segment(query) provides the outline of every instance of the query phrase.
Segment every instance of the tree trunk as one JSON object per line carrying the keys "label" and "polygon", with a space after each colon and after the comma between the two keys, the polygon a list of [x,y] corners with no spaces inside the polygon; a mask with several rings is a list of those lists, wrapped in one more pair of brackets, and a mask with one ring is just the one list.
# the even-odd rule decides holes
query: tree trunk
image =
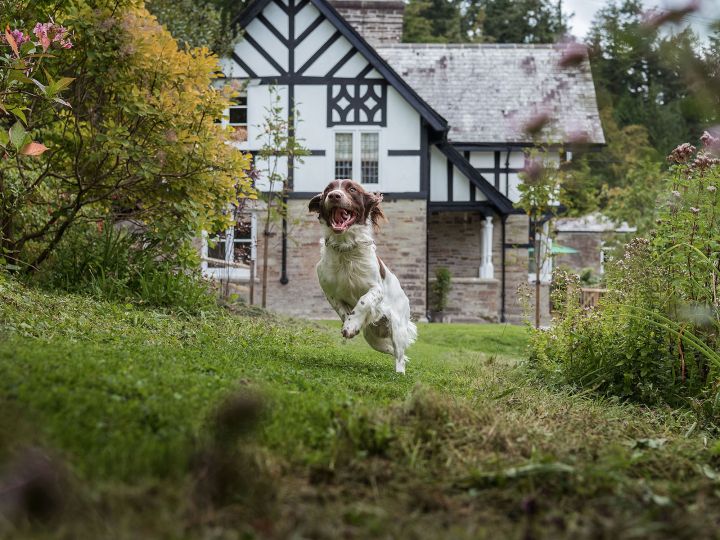
{"label": "tree trunk", "polygon": [[268,219],[264,232],[263,260],[262,279],[262,292],[261,305],[264,309],[266,307],[267,293],[268,263],[268,258],[269,244],[270,234],[268,225],[269,221]]}
{"label": "tree trunk", "polygon": [[540,311],[541,289],[541,266],[542,262],[541,245],[541,238],[537,230],[537,226],[536,224],[535,233],[535,254],[534,252],[536,269],[535,292],[535,327],[537,330],[540,326]]}

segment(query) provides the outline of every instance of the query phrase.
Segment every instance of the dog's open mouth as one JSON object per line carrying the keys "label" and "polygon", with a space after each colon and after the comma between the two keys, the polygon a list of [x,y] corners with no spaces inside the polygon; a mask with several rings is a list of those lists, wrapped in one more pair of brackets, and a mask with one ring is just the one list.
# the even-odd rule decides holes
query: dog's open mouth
{"label": "dog's open mouth", "polygon": [[337,207],[332,210],[331,215],[331,227],[335,233],[340,233],[344,232],[355,222],[357,215],[354,211]]}

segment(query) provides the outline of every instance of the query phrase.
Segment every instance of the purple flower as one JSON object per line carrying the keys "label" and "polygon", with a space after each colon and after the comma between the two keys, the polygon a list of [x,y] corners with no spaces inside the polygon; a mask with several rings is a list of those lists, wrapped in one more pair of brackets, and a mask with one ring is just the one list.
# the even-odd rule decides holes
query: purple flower
{"label": "purple flower", "polygon": [[674,197],[679,198],[681,195],[682,194],[678,191],[675,190],[671,192]]}
{"label": "purple flower", "polygon": [[17,29],[11,31],[11,35],[12,35],[17,45],[19,46],[26,42],[30,40],[29,36],[23,35],[25,34],[21,31]]}
{"label": "purple flower", "polygon": [[690,212],[696,215],[699,214],[700,210],[700,209],[695,207],[691,207],[690,210]]}
{"label": "purple flower", "polygon": [[717,189],[715,185],[710,185],[707,187],[707,191],[712,193],[716,192]]}

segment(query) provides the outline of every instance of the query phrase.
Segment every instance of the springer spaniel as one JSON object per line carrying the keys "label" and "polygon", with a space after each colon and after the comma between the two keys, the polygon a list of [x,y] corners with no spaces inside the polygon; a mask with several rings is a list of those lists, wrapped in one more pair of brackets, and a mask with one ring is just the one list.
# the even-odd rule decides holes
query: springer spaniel
{"label": "springer spaniel", "polygon": [[318,213],[318,219],[324,226],[324,240],[317,272],[321,287],[328,301],[343,321],[342,334],[345,338],[354,338],[362,329],[366,342],[376,350],[394,356],[396,372],[404,374],[407,358],[404,351],[415,341],[417,334],[416,326],[410,319],[410,308],[409,301],[398,280],[377,255],[372,233],[384,215],[380,206],[382,194],[366,192],[362,186],[350,180],[337,180],[330,183],[323,192],[312,198],[309,204],[309,211]]}

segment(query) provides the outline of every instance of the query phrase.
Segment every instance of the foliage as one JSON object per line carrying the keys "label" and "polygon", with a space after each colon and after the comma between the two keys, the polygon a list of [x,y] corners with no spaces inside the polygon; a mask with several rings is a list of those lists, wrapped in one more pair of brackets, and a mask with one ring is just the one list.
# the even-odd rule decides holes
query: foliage
{"label": "foliage", "polygon": [[543,268],[548,262],[552,255],[548,245],[549,233],[552,229],[551,220],[557,215],[561,208],[560,204],[565,200],[563,173],[560,163],[550,158],[549,152],[541,147],[531,149],[526,158],[526,165],[520,176],[522,181],[518,187],[520,197],[515,206],[527,213],[533,242],[533,248],[532,255],[534,259],[535,289],[535,327],[539,329],[541,316],[541,276]]}
{"label": "foliage", "polygon": [[[413,346],[410,375],[396,378],[387,357],[358,342],[343,343],[336,322],[310,325],[264,317],[239,319],[217,310],[191,318],[78,296],[28,289],[7,278],[0,285],[0,401],[0,463],[5,474],[21,475],[15,456],[26,457],[31,443],[57,468],[69,469],[70,481],[63,494],[68,503],[50,523],[3,514],[2,535],[14,538],[102,538],[111,530],[114,538],[166,538],[243,537],[282,538],[298,535],[311,538],[360,537],[466,538],[485,537],[598,538],[632,531],[633,535],[661,538],[704,537],[718,519],[717,469],[720,463],[713,434],[696,429],[689,414],[551,391],[514,363],[525,341],[524,328],[501,325],[421,325],[419,342]],[[259,415],[249,396],[259,390],[266,404],[256,431],[223,435],[219,427],[245,426]]]}
{"label": "foliage", "polygon": [[613,116],[621,128],[630,125],[646,126],[651,144],[663,155],[667,154],[678,140],[686,140],[700,136],[701,126],[712,113],[706,108],[707,103],[693,91],[688,69],[699,48],[697,38],[689,28],[673,33],[664,33],[662,27],[648,24],[642,3],[638,0],[615,1],[597,12],[587,39],[589,46],[594,78],[599,89],[599,99],[602,107],[612,106]]}
{"label": "foliage", "polygon": [[[72,93],[67,96],[72,108],[32,115],[27,128],[50,149],[38,160],[5,161],[0,171],[2,198],[3,246],[9,258],[21,262],[28,271],[35,271],[52,253],[69,229],[77,223],[120,220],[134,222],[156,238],[165,238],[172,249],[204,229],[214,230],[227,223],[226,207],[236,199],[253,194],[246,173],[250,159],[227,144],[227,133],[215,121],[229,105],[227,95],[210,87],[218,67],[216,58],[206,49],[178,50],[176,42],[136,0],[122,0],[114,4],[84,0],[59,2],[52,13],[73,31],[74,46],[46,68],[55,81],[68,74],[73,75]],[[11,15],[18,20],[44,20],[50,7],[42,3],[29,3]],[[26,106],[34,109],[34,96]]]}
{"label": "foliage", "polygon": [[662,156],[666,155],[678,140],[689,140],[697,138],[704,128],[720,121],[720,107],[717,97],[720,86],[720,72],[717,68],[717,42],[711,39],[704,46],[687,24],[687,15],[700,6],[696,3],[688,3],[674,11],[646,12],[646,5],[639,0],[614,0],[598,10],[586,39],[607,145],[598,151],[579,153],[574,164],[574,187],[569,185],[577,214],[598,210],[618,221],[627,221],[643,234],[650,230],[663,167]]}
{"label": "foliage", "polygon": [[618,222],[626,221],[637,228],[640,234],[647,232],[652,225],[655,203],[661,187],[662,167],[658,152],[652,147],[647,130],[644,126],[635,124],[620,127],[613,117],[611,107],[607,106],[599,111],[607,143],[601,150],[578,152],[568,167],[564,183],[567,204],[570,215],[583,215],[600,209],[603,214]]}
{"label": "foliage", "polygon": [[561,12],[560,4],[554,0],[473,0],[482,10],[484,15],[481,30],[484,41],[499,43],[553,43],[558,41],[568,32],[568,19],[567,14]]}
{"label": "foliage", "polygon": [[148,0],[146,4],[149,11],[158,18],[159,22],[165,26],[181,46],[196,47],[207,47],[221,55],[229,51],[237,35],[237,31],[231,23],[233,18],[240,13],[246,4],[246,1],[212,0]]}
{"label": "foliage", "polygon": [[410,0],[405,9],[403,25],[403,42],[414,43],[447,43],[467,41],[461,31],[462,19],[460,3],[456,1],[438,0]]}
{"label": "foliage", "polygon": [[[202,278],[191,254],[169,256],[167,242],[163,239],[153,239],[144,234],[138,234],[123,228],[103,227],[100,221],[100,228],[94,225],[74,227],[59,245],[51,260],[37,277],[44,286],[71,292],[87,294],[105,300],[128,301],[139,304],[194,314],[214,309],[217,304],[208,282]],[[188,261],[187,267],[178,266],[178,261]]]}
{"label": "foliage", "polygon": [[573,285],[566,287],[560,319],[551,331],[535,333],[533,343],[533,363],[545,374],[579,386],[648,403],[693,404],[703,416],[717,423],[719,416],[716,381],[720,368],[718,333],[720,326],[720,303],[718,299],[718,261],[720,257],[719,197],[720,167],[717,160],[708,153],[717,148],[718,140],[706,133],[703,138],[706,149],[698,153],[689,144],[681,145],[669,157],[673,164],[669,177],[663,184],[663,201],[651,239],[637,239],[628,244],[621,259],[608,265],[606,280],[610,291],[597,310],[588,311],[579,307]]}
{"label": "foliage", "polygon": [[265,204],[265,216],[263,228],[264,241],[263,247],[262,292],[262,307],[266,306],[269,255],[268,254],[270,237],[278,220],[283,222],[283,235],[287,235],[287,198],[294,167],[303,162],[303,157],[309,153],[300,140],[295,135],[295,129],[300,120],[295,104],[291,105],[292,109],[288,111],[282,106],[282,98],[276,87],[272,86],[270,90],[270,102],[261,127],[262,145],[257,155],[258,162],[257,171],[261,174],[264,187],[262,199]]}
{"label": "foliage", "polygon": [[443,312],[447,306],[449,294],[452,288],[451,278],[451,274],[448,268],[444,267],[438,267],[435,272],[435,281],[432,285],[432,290],[434,302],[433,303],[434,310],[437,312]]}
{"label": "foliage", "polygon": [[53,56],[52,51],[73,48],[66,28],[51,22],[35,24],[32,32],[34,39],[27,30],[15,29],[11,31],[9,24],[0,40],[0,113],[16,119],[8,131],[0,130],[0,156],[4,159],[21,159],[20,156],[39,156],[48,149],[43,144],[32,141],[30,133],[27,132],[28,116],[37,113],[27,105],[31,103],[37,107],[51,107],[55,104],[70,106],[58,96],[72,82],[71,78],[52,79],[46,72],[46,84],[40,82],[38,73],[44,59],[52,60]]}
{"label": "foliage", "polygon": [[403,37],[403,42],[422,43],[451,43],[474,42],[519,43],[553,43],[563,36],[567,29],[567,17],[560,13],[553,0],[410,0],[405,9]]}

